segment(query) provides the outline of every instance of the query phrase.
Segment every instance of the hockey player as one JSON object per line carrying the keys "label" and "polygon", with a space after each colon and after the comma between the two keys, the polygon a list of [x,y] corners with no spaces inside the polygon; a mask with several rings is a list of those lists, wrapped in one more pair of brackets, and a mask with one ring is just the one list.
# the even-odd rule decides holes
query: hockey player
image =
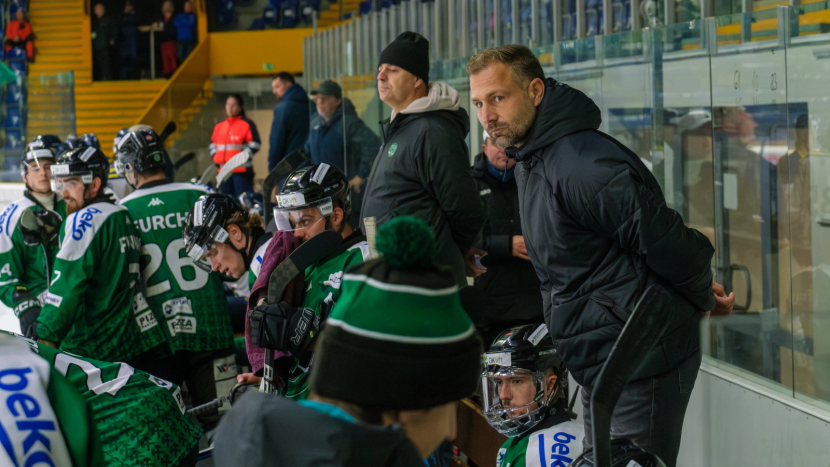
{"label": "hockey player", "polygon": [[[195,465],[201,431],[188,417],[180,387],[162,379],[133,368],[125,363],[111,363],[75,356],[29,340],[20,339],[19,342],[28,342],[30,355],[39,355],[71,385],[76,394],[80,394],[92,410],[92,419],[97,428],[105,459],[109,465],[136,465],[166,467]],[[1,339],[9,335],[0,332]]]}
{"label": "hockey player", "polygon": [[358,265],[342,277],[343,292],[320,337],[311,378],[311,397],[297,402],[260,393],[246,394],[218,427],[214,457],[216,467],[243,465],[249,467],[299,467],[323,465],[424,467],[424,460],[442,441],[455,439],[457,401],[473,393],[480,374],[482,343],[462,305],[452,274],[432,264],[436,248],[431,231],[422,221],[404,216],[394,219],[380,228],[377,245],[381,258]]}
{"label": "hockey player", "polygon": [[[210,194],[213,190],[205,186],[189,183],[174,183],[165,177],[165,149],[158,135],[153,130],[142,130],[127,133],[121,141],[116,156],[116,169],[136,191],[117,202],[128,209],[142,240],[141,253],[145,266],[142,273],[146,300],[165,333],[172,355],[148,364],[147,370],[155,375],[180,385],[185,381],[194,405],[202,405],[221,395],[227,395],[236,382],[237,373],[233,347],[233,338],[224,290],[219,276],[195,265],[184,255],[185,247],[181,228],[190,209],[201,196]],[[198,417],[206,431],[213,429],[219,417],[218,409]]]}
{"label": "hockey player", "polygon": [[4,332],[0,333],[0,391],[0,466],[24,466],[47,465],[58,467],[104,467],[104,462],[99,434],[94,423],[91,408],[72,385],[43,359],[37,356],[25,343]]}
{"label": "hockey player", "polygon": [[568,373],[554,346],[545,324],[514,326],[502,332],[485,355],[485,367],[482,380],[484,406],[482,412],[490,425],[502,434],[511,437],[502,446],[498,454],[496,467],[568,467],[583,451],[584,426],[574,421],[576,416],[567,409]]}
{"label": "hockey player", "polygon": [[164,342],[164,336],[138,287],[139,262],[141,239],[126,208],[114,205],[103,192],[108,170],[108,160],[100,150],[88,147],[66,152],[51,169],[56,191],[60,191],[66,202],[68,215],[60,234],[61,245],[53,266],[51,283],[44,297],[44,306],[38,319],[34,335],[60,349],[80,356],[94,357],[103,361],[130,362],[141,369],[141,360],[149,352]]}
{"label": "hockey player", "polygon": [[[48,211],[52,212],[50,221],[58,226],[66,214],[66,205],[62,197],[53,192],[51,182],[51,166],[55,162],[54,149],[60,143],[60,139],[52,135],[43,135],[35,138],[28,146],[21,168],[21,175],[26,187],[23,198],[15,201],[8,206],[0,217],[0,299],[4,304],[12,309],[20,321],[21,331],[24,335],[31,335],[31,328],[38,316],[43,305],[42,295],[47,289],[46,269],[47,265],[44,247],[26,245],[18,225],[19,220],[24,210],[31,210],[42,216],[49,215]],[[57,253],[49,246],[45,246],[51,254]]]}
{"label": "hockey player", "polygon": [[[301,243],[328,229],[339,233],[344,240],[338,251],[307,269],[304,276],[305,294],[299,310],[284,303],[274,304],[258,304],[257,309],[269,314],[278,313],[283,315],[287,325],[291,321],[291,317],[301,309],[313,310],[317,328],[325,320],[340,297],[342,276],[346,269],[360,264],[370,259],[368,244],[365,237],[359,229],[353,230],[349,222],[351,211],[350,188],[346,176],[336,167],[322,163],[297,169],[289,175],[277,197],[277,205],[274,209],[275,222],[279,231],[292,231]],[[299,352],[295,350],[292,354],[294,360],[289,370],[283,396],[302,399],[307,398],[308,372],[313,360],[313,350]],[[307,333],[313,332],[313,328],[307,328],[302,331]],[[308,348],[313,349],[313,340]]]}

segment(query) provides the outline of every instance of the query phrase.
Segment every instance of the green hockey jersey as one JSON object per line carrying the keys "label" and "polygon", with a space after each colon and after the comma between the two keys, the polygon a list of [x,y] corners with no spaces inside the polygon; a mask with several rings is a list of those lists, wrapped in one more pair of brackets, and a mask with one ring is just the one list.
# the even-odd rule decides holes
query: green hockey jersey
{"label": "green hockey jersey", "polygon": [[[30,298],[17,304],[13,298],[15,287],[24,287],[29,293],[31,297],[36,297],[44,293],[47,288],[46,279],[46,263],[42,246],[27,246],[18,227],[19,220],[22,214],[26,210],[36,211],[46,209],[41,206],[29,195],[22,198],[10,204],[0,215],[0,302],[13,309],[17,316],[27,309]],[[62,218],[66,218],[66,205],[62,197],[56,196],[55,211]]]}
{"label": "green hockey jersey", "polygon": [[[308,268],[305,272],[305,285],[306,289],[303,302],[303,308],[312,308],[317,316],[324,312],[328,315],[338,300],[341,292],[341,282],[344,271],[371,259],[368,244],[361,236],[358,241],[354,242],[343,252],[329,259],[325,259],[319,263]],[[307,363],[295,361],[289,372],[287,384],[283,391],[285,397],[301,400],[308,396],[308,382],[309,370],[313,362],[313,353]]]}
{"label": "green hockey jersey", "polygon": [[22,340],[18,340],[6,333],[0,331],[0,391],[0,466],[26,466],[43,465],[83,467],[104,465],[100,438],[90,406],[71,384],[40,357]]}
{"label": "green hockey jersey", "polygon": [[233,335],[224,290],[218,273],[205,271],[197,267],[187,255],[182,234],[182,226],[188,213],[200,196],[211,193],[211,189],[203,185],[187,183],[151,182],[150,187],[141,187],[117,203],[128,209],[142,240],[140,267],[145,292],[144,296],[164,331],[172,351],[186,350],[195,351],[230,349],[233,345]]}
{"label": "green hockey jersey", "polygon": [[99,201],[68,216],[61,231],[61,246],[54,263],[51,286],[44,296],[44,306],[38,319],[37,332],[41,339],[58,343],[62,350],[86,357],[94,357],[106,361],[126,361],[164,342],[164,336],[138,287],[139,262],[141,239],[126,208]]}
{"label": "green hockey jersey", "polygon": [[43,345],[32,343],[37,352],[61,374],[65,377],[92,407],[94,422],[100,435],[105,461],[110,466],[136,465],[165,467],[175,465],[190,453],[197,444],[201,436],[201,429],[187,416],[181,388],[171,383],[136,369],[124,363],[111,363],[74,356]]}
{"label": "green hockey jersey", "polygon": [[583,448],[584,428],[583,424],[573,421],[567,421],[553,425],[546,423],[545,419],[536,430],[507,440],[499,450],[497,459],[496,467],[569,467],[574,460],[582,454]]}

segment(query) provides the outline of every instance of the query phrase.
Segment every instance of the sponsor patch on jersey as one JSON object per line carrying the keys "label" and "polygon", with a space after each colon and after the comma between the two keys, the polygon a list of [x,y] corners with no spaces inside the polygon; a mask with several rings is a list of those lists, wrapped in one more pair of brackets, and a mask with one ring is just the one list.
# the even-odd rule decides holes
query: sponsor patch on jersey
{"label": "sponsor patch on jersey", "polygon": [[135,318],[141,333],[145,332],[153,328],[158,324],[155,318],[150,310],[147,311],[139,315]]}
{"label": "sponsor patch on jersey", "polygon": [[185,314],[192,315],[193,313],[190,300],[185,297],[178,297],[167,301],[162,304],[162,310],[167,320],[180,314]]}
{"label": "sponsor patch on jersey", "polygon": [[72,232],[72,238],[77,241],[80,241],[86,233],[88,229],[92,229],[93,225],[92,221],[95,215],[101,213],[102,211],[94,207],[90,207],[85,210],[77,214],[73,217]]}
{"label": "sponsor patch on jersey", "polygon": [[44,297],[44,302],[51,305],[56,307],[60,307],[61,303],[62,303],[63,297],[60,296],[55,294],[49,293],[47,293]]}
{"label": "sponsor patch on jersey", "polygon": [[135,314],[137,314],[149,308],[149,306],[142,292],[136,292],[133,299],[133,310]]}
{"label": "sponsor patch on jersey", "polygon": [[167,320],[168,328],[171,336],[174,336],[180,333],[195,334],[196,332],[197,325],[195,317],[191,316],[179,316]]}
{"label": "sponsor patch on jersey", "polygon": [[322,285],[333,287],[331,288],[339,289],[341,288],[341,284],[343,272],[339,271],[330,275],[328,280],[324,281]]}
{"label": "sponsor patch on jersey", "polygon": [[496,466],[500,467],[506,453],[506,448],[502,448],[498,450]]}
{"label": "sponsor patch on jersey", "polygon": [[529,435],[526,453],[526,467],[569,467],[577,457],[581,456],[583,449],[582,440],[584,436],[584,426],[578,422],[569,421],[542,430]]}
{"label": "sponsor patch on jersey", "polygon": [[160,198],[155,197],[149,202],[147,206],[150,207],[164,205],[164,202],[159,199]]}
{"label": "sponsor patch on jersey", "polygon": [[510,352],[495,352],[493,353],[485,353],[484,356],[486,365],[496,365],[503,366],[507,367],[512,366],[512,361]]}
{"label": "sponsor patch on jersey", "polygon": [[480,196],[483,196],[491,193],[491,189],[488,188],[480,191]]}

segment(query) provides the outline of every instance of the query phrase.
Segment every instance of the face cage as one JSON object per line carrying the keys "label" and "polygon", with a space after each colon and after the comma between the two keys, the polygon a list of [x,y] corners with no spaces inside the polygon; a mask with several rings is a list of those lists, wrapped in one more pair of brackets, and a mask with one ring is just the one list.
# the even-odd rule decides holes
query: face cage
{"label": "face cage", "polygon": [[[333,212],[333,203],[331,197],[320,200],[319,202],[295,206],[275,207],[273,210],[275,222],[279,231],[287,232],[291,232],[299,230],[304,230],[312,227],[322,220],[328,218]],[[304,227],[297,227],[295,222],[291,219],[291,213],[311,208],[316,207],[323,217],[310,226]]]}
{"label": "face cage", "polygon": [[[546,396],[547,388],[547,379],[544,372],[532,372],[528,370],[509,367],[490,366],[482,376],[483,400],[483,407],[482,412],[489,424],[500,433],[509,437],[517,436],[530,430],[543,419],[546,414],[550,400],[550,396]],[[499,395],[496,377],[514,377],[516,376],[530,376],[531,382],[535,387],[535,393],[532,401],[523,405],[514,407],[504,407]]]}
{"label": "face cage", "polygon": [[211,272],[212,270],[209,260],[207,258],[211,248],[214,243],[219,243],[224,244],[228,242],[229,238],[228,232],[220,225],[216,225],[210,235],[200,241],[189,238],[185,238],[186,252],[196,266],[207,272]]}

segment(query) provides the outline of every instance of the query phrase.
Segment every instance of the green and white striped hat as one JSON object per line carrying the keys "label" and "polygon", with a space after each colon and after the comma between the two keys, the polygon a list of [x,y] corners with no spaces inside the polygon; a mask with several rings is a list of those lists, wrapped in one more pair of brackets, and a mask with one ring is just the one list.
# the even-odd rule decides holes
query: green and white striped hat
{"label": "green and white striped hat", "polygon": [[466,397],[475,391],[481,368],[482,343],[460,301],[458,289],[450,272],[433,265],[435,246],[431,231],[422,221],[409,217],[399,217],[384,225],[378,232],[377,248],[382,257],[348,271],[342,278],[342,294],[327,321],[318,346],[310,382],[311,389],[319,395],[377,410],[414,410],[430,408]]}

